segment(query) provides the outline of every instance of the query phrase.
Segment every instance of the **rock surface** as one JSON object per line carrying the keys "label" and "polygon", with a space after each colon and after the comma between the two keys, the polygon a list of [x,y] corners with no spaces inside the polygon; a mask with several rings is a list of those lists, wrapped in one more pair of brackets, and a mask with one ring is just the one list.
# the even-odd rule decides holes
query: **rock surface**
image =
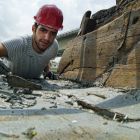
{"label": "rock surface", "polygon": [[87,34],[79,36],[74,39],[67,44],[67,48],[64,52],[61,60],[59,66],[58,71],[62,76],[63,78],[72,80],[80,82],[88,82],[92,83],[100,80],[100,85],[115,87],[123,87],[138,88],[140,87],[139,76],[139,67],[140,61],[139,57],[140,49],[140,32],[139,28],[140,24],[140,1],[136,0],[128,1],[123,5],[120,16],[114,19],[110,22]]}
{"label": "rock surface", "polygon": [[[27,89],[17,89],[16,92],[8,87],[7,83],[1,80],[0,85],[0,139],[5,140],[11,140],[15,139],[20,140],[26,140],[30,139],[41,140],[54,140],[59,139],[63,140],[70,139],[70,140],[77,139],[86,140],[84,139],[93,140],[98,140],[102,139],[107,140],[109,139],[114,140],[133,140],[139,140],[140,134],[140,113],[139,109],[140,105],[140,90],[128,90],[108,88],[92,87],[83,87],[82,85],[69,81],[65,81],[61,80],[57,81],[45,81],[41,83],[42,87],[46,87],[42,90],[34,90],[29,92]],[[79,101],[90,104],[93,108],[89,108],[83,104],[79,104]],[[110,113],[114,115],[110,117]]]}

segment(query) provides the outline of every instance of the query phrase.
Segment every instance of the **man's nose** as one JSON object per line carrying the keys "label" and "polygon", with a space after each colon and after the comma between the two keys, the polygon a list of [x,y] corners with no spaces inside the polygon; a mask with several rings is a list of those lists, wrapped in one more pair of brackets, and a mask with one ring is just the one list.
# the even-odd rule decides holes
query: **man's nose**
{"label": "man's nose", "polygon": [[46,40],[50,40],[52,37],[52,36],[51,32],[46,32],[44,35],[44,39]]}

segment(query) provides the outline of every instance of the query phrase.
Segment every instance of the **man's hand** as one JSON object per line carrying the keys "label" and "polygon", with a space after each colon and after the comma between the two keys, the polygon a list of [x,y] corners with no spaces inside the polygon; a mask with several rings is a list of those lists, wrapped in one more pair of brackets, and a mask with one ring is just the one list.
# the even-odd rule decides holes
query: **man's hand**
{"label": "man's hand", "polygon": [[7,75],[10,71],[10,69],[4,64],[2,60],[0,60],[0,75],[3,74],[3,75]]}
{"label": "man's hand", "polygon": [[58,80],[58,75],[53,73],[54,72],[49,71],[49,72],[46,73],[45,71],[43,74],[45,80],[47,77],[52,80]]}

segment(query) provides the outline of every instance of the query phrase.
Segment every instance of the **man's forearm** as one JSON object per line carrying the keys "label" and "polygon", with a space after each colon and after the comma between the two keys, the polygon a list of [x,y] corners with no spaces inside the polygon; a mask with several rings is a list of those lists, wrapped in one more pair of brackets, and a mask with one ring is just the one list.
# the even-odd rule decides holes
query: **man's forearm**
{"label": "man's forearm", "polygon": [[8,54],[7,53],[6,47],[1,43],[0,44],[0,57],[7,57]]}
{"label": "man's forearm", "polygon": [[0,60],[0,74],[7,75],[10,71],[10,69],[4,64],[2,60]]}

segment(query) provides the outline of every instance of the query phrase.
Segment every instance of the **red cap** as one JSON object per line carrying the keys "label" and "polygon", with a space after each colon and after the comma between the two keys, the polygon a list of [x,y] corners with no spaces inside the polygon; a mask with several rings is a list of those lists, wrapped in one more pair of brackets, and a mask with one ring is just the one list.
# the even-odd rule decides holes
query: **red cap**
{"label": "red cap", "polygon": [[63,14],[61,10],[54,5],[45,5],[41,7],[34,18],[37,24],[40,24],[45,26],[50,27],[57,30],[63,29],[63,24],[62,26],[63,20]]}

